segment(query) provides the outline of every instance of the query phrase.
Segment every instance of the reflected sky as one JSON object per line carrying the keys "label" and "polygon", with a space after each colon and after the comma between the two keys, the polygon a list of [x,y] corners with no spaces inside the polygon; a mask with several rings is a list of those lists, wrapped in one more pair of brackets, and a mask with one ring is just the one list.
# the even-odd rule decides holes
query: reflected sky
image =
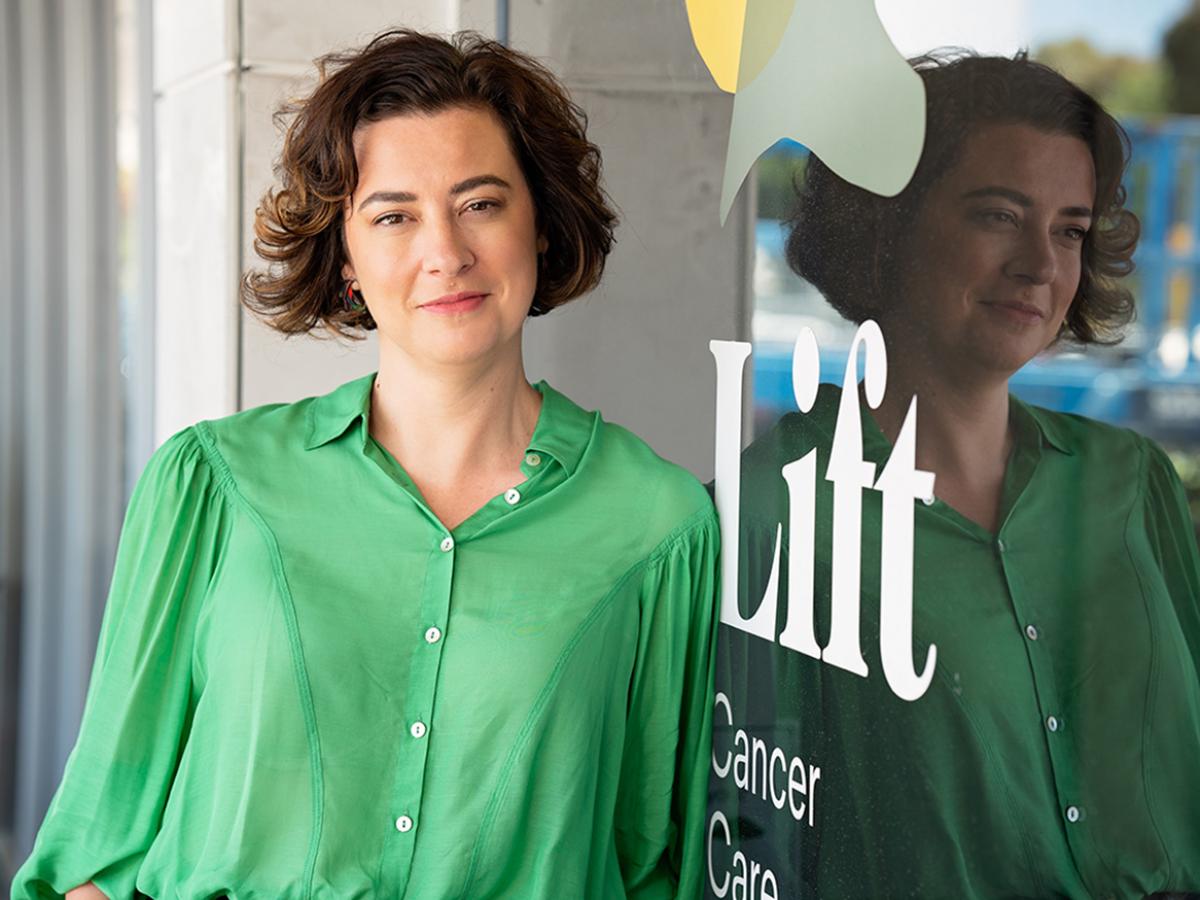
{"label": "reflected sky", "polygon": [[877,0],[876,7],[885,27],[902,53],[912,55],[936,46],[951,44],[972,47],[982,52],[1010,53],[1020,48],[1083,35],[1102,50],[1142,56],[1156,56],[1163,33],[1186,10],[1189,0],[1150,0],[1136,5],[1124,0],[1057,0],[1054,4],[1032,0],[1007,0],[998,4],[963,3],[959,0]]}

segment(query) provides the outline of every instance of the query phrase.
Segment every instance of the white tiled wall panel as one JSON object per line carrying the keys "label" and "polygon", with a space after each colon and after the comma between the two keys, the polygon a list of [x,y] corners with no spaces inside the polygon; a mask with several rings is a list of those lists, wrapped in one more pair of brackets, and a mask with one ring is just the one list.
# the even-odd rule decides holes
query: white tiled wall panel
{"label": "white tiled wall panel", "polygon": [[237,277],[236,229],[238,208],[234,162],[235,147],[229,112],[235,97],[235,75],[205,78],[160,98],[156,105],[157,154],[156,191],[156,401],[155,430],[158,441],[197,419],[227,414],[236,410],[236,365],[237,309],[234,291]]}
{"label": "white tiled wall panel", "polygon": [[234,59],[236,26],[233,0],[153,0],[154,40],[154,83],[156,91],[161,91],[180,81]]}

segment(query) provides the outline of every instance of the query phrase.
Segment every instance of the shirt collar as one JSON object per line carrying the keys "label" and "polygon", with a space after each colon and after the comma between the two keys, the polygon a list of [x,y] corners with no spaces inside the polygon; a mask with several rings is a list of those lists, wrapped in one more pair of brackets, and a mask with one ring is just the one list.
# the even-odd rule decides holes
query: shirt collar
{"label": "shirt collar", "polygon": [[584,410],[568,398],[551,387],[543,380],[533,386],[543,395],[542,409],[529,445],[530,449],[549,454],[564,467],[568,475],[573,474],[588,447],[599,424],[599,414]]}
{"label": "shirt collar", "polygon": [[1010,413],[1018,428],[1018,433],[1022,428],[1032,435],[1036,433],[1042,445],[1051,447],[1067,455],[1074,455],[1075,449],[1066,430],[1063,426],[1060,415],[1025,403],[1013,395],[1010,395]]}
{"label": "shirt collar", "polygon": [[310,450],[327,443],[341,436],[357,420],[361,419],[365,426],[368,417],[371,392],[376,373],[347,382],[328,394],[313,399],[309,405],[307,435],[304,449]]}
{"label": "shirt collar", "polygon": [[[543,405],[529,445],[529,449],[548,454],[561,464],[569,476],[577,468],[590,442],[598,423],[598,414],[584,410],[542,380],[534,386],[543,397]],[[369,415],[371,392],[375,377],[374,373],[344,384],[330,393],[313,399],[309,406],[307,436],[304,449],[310,450],[341,437],[355,422],[362,421],[364,445],[366,440],[365,430]]]}

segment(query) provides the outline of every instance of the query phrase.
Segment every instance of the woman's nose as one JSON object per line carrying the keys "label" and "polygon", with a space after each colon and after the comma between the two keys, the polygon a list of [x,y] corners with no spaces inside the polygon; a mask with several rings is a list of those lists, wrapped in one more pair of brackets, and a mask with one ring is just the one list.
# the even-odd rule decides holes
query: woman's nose
{"label": "woman's nose", "polygon": [[1033,284],[1048,284],[1053,282],[1058,272],[1058,258],[1052,235],[1032,230],[1024,233],[1013,257],[1007,267],[1010,275]]}
{"label": "woman's nose", "polygon": [[438,274],[446,276],[456,276],[474,264],[475,258],[465,237],[454,221],[433,221],[427,223],[423,249],[423,269],[429,274]]}

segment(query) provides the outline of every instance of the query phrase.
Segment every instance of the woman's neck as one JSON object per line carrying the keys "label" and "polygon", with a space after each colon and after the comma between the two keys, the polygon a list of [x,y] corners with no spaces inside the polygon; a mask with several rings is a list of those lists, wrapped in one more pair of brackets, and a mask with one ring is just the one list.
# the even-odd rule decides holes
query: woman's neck
{"label": "woman's neck", "polygon": [[910,362],[928,358],[922,353],[889,353],[887,390],[883,402],[873,415],[883,433],[894,445],[913,397],[917,398],[918,417],[916,459],[918,468],[936,473],[936,496],[993,533],[998,529],[1002,488],[1011,445],[1007,380],[1001,377],[968,379]]}
{"label": "woman's neck", "polygon": [[519,469],[521,456],[535,428],[541,405],[541,395],[527,383],[519,350],[497,365],[434,367],[418,364],[398,350],[381,345],[379,372],[372,391],[370,431],[424,491],[426,485],[434,490],[458,483],[492,480],[500,473],[510,474]]}

